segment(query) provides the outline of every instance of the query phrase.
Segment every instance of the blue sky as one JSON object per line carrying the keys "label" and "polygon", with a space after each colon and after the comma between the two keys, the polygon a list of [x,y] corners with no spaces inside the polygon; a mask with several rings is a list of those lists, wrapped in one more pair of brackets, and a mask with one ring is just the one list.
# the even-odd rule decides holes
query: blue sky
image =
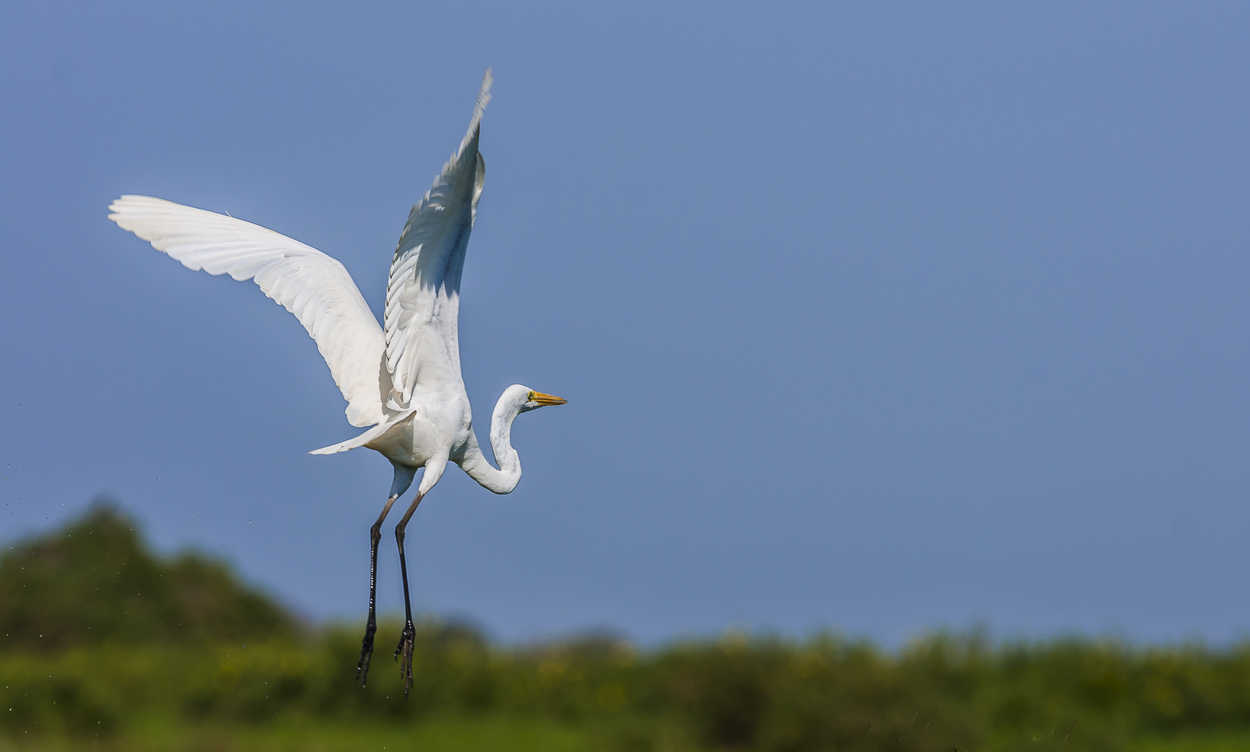
{"label": "blue sky", "polygon": [[[450,470],[408,528],[414,597],[421,610],[472,617],[501,639],[524,640],[606,625],[644,643],[741,626],[799,636],[824,626],[894,644],[921,630],[984,624],[999,636],[1107,631],[1140,640],[1234,639],[1250,625],[1250,353],[1249,12],[1240,4],[684,5],[274,4],[5,4],[0,18],[0,539],[12,540],[68,518],[101,493],[123,501],[164,551],[191,544],[228,556],[248,575],[312,616],[363,619],[367,594],[367,531],[390,486],[390,465],[365,449],[326,459],[305,452],[354,436],[329,373],[300,325],[252,286],[188,271],[106,220],[108,202],[122,193],[148,194],[241,217],[305,241],[343,261],[376,312],[402,221],[462,137],[484,69],[493,65],[497,84],[482,129],[487,181],[464,272],[461,335],[464,376],[482,432],[497,394],[514,381],[569,398],[569,405],[520,417],[513,435],[526,473],[516,493],[498,498]],[[402,606],[394,546],[382,546],[380,604]]]}

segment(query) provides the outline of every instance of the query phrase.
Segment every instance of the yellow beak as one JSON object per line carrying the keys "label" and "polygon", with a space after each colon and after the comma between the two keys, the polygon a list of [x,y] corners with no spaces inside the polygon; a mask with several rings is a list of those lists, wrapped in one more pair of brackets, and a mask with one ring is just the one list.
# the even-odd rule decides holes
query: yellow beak
{"label": "yellow beak", "polygon": [[532,401],[544,406],[553,405],[559,405],[566,404],[567,400],[559,397],[534,391],[530,391],[528,397],[528,401]]}

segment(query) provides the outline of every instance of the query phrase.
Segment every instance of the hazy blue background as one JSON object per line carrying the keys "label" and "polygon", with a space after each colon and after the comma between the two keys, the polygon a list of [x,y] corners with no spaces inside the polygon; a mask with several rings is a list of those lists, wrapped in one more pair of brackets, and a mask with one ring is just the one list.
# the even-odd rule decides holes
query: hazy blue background
{"label": "hazy blue background", "polygon": [[[294,318],[248,285],[189,272],[105,219],[111,198],[137,192],[236,215],[298,238],[343,260],[376,311],[402,222],[464,132],[483,70],[494,65],[497,85],[481,138],[489,173],[463,279],[463,371],[483,433],[496,395],[514,381],[570,398],[570,405],[521,417],[514,435],[526,472],[516,493],[497,498],[450,470],[409,527],[413,584],[420,609],[470,616],[509,641],[608,625],[644,642],[738,626],[800,634],[824,625],[894,643],[921,629],[985,622],[998,635],[1111,630],[1135,639],[1236,638],[1250,625],[1250,147],[1250,12],[1244,4],[847,5],[773,6],[578,4],[521,10],[511,4],[212,4],[3,4],[0,12],[0,540],[27,534],[75,514],[100,492],[124,501],[165,550],[189,543],[219,552],[310,615],[364,619],[368,530],[391,482],[388,462],[366,450],[324,459],[304,452],[355,435],[318,351]],[[396,557],[388,534],[381,563],[382,606],[401,607]]]}

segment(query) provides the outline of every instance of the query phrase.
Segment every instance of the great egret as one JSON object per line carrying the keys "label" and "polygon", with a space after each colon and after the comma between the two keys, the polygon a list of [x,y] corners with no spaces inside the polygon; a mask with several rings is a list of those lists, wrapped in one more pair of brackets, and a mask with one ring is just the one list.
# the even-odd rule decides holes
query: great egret
{"label": "great egret", "polygon": [[394,477],[388,497],[371,531],[369,614],[356,677],[366,684],[376,626],[376,572],[380,529],[394,501],[410,487],[418,468],[425,468],[416,495],[396,528],[407,620],[396,651],[407,696],[412,680],[413,625],[404,552],[405,527],[422,499],[439,480],[450,461],[487,489],[500,495],[513,491],[521,476],[520,458],[510,442],[510,427],[517,415],[543,406],[565,404],[565,400],[517,384],[506,388],[493,410],[490,440],[499,469],[485,459],[472,427],[470,405],[461,376],[457,322],[462,268],[484,178],[484,162],[479,152],[480,119],[490,98],[491,72],[486,71],[467,134],[423,198],[412,208],[395,250],[387,284],[384,321],[380,327],[346,269],[338,261],[302,243],[249,222],[155,198],[127,194],[111,204],[109,218],[190,269],[254,280],[264,293],[296,315],[316,343],[347,403],[346,414],[353,427],[371,427],[355,438],[311,452],[328,455],[363,446],[379,452],[394,464]]}

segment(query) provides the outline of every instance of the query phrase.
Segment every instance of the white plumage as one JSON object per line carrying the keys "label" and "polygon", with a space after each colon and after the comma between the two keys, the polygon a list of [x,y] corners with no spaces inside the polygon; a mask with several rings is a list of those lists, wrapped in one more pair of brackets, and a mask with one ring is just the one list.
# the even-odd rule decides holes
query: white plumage
{"label": "white plumage", "polygon": [[296,316],[315,341],[348,405],[346,412],[351,425],[361,427],[374,425],[384,420],[383,397],[379,390],[380,378],[388,378],[380,367],[385,349],[383,331],[342,263],[311,247],[273,231],[239,219],[150,197],[127,195],[112,203],[110,218],[188,268],[214,275],[228,274],[237,281],[253,279],[263,292]]}
{"label": "white plumage", "polygon": [[125,195],[111,204],[109,218],[191,269],[255,282],[265,294],[294,314],[314,339],[347,403],[346,414],[351,425],[369,429],[354,438],[312,453],[328,454],[366,445],[390,459],[395,470],[390,494],[371,532],[370,610],[357,677],[366,680],[375,629],[376,557],[380,527],[396,498],[409,488],[417,469],[425,468],[416,496],[396,530],[408,619],[395,656],[404,658],[405,694],[411,682],[412,621],[403,545],[404,527],[422,498],[438,481],[449,462],[456,464],[488,490],[505,494],[514,489],[522,474],[518,457],[510,442],[510,426],[518,414],[546,405],[564,404],[564,400],[516,384],[504,391],[493,411],[490,437],[498,469],[486,461],[472,428],[471,411],[461,375],[457,326],[461,276],[466,250],[483,184],[485,164],[478,150],[482,115],[490,99],[491,73],[487,70],[466,135],[423,198],[412,208],[394,253],[388,278],[383,325],[379,325],[343,264],[310,246],[243,220],[150,197]]}

